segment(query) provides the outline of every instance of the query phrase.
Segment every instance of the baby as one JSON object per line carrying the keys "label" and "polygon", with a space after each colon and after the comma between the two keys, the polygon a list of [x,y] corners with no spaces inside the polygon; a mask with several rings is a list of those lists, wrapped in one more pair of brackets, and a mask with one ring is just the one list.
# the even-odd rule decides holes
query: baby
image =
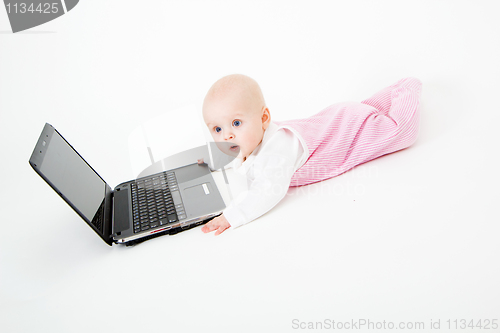
{"label": "baby", "polygon": [[415,142],[417,135],[419,118],[418,114],[421,86],[420,80],[412,78],[404,79],[382,90],[370,98],[359,103],[351,102],[334,104],[310,118],[280,122],[271,122],[271,116],[258,83],[247,76],[237,74],[224,77],[214,83],[206,95],[203,105],[203,118],[215,142],[226,142],[230,144],[230,150],[240,151],[233,163],[233,171],[246,177],[249,185],[247,190],[237,195],[220,216],[207,223],[201,230],[206,233],[214,231],[217,236],[227,229],[236,227],[254,220],[274,207],[286,194],[289,186],[302,186],[334,177],[360,164],[389,153],[406,148]]}

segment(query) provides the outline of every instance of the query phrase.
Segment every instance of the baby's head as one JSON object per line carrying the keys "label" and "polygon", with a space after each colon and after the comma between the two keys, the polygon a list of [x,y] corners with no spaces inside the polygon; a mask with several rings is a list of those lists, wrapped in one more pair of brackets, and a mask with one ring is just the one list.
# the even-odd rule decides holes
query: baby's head
{"label": "baby's head", "polygon": [[215,82],[209,90],[204,100],[203,107],[203,118],[215,142],[228,142],[235,145],[231,147],[233,151],[237,151],[239,145],[240,152],[238,157],[245,160],[261,142],[265,131],[268,127],[271,119],[269,111],[265,104],[264,98],[260,88],[256,81],[246,76],[238,74],[234,74],[222,78]]}

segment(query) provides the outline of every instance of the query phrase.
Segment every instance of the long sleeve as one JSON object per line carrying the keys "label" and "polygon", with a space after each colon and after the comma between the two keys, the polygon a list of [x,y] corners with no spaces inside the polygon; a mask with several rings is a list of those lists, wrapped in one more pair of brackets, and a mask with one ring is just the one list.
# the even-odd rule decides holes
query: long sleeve
{"label": "long sleeve", "polygon": [[241,172],[246,177],[248,184],[247,189],[239,193],[223,213],[233,229],[234,228],[243,225],[261,216],[273,208],[287,193],[293,173],[303,163],[304,155],[304,150],[299,140],[291,131],[284,129],[279,129],[270,137],[265,137],[256,154],[252,154],[235,172]]}

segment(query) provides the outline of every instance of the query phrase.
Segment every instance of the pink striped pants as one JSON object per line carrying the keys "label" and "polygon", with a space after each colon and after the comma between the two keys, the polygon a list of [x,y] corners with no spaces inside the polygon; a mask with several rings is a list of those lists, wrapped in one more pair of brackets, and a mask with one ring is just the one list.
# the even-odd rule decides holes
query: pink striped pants
{"label": "pink striped pants", "polygon": [[376,158],[408,147],[414,143],[417,137],[419,121],[419,107],[421,88],[421,82],[414,78],[406,78],[382,90],[360,103],[352,102],[334,104],[309,118],[279,122],[279,126],[289,127],[299,133],[305,141],[309,151],[309,157],[303,166],[296,171],[292,178],[291,186],[298,186],[305,185],[334,177],[360,164]]}

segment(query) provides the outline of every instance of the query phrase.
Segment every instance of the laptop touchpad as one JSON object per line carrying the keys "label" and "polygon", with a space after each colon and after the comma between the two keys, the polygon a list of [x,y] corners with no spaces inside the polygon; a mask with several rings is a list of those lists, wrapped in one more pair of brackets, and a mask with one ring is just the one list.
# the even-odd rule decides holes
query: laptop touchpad
{"label": "laptop touchpad", "polygon": [[201,216],[205,214],[213,212],[214,206],[214,197],[212,193],[211,183],[203,183],[183,189],[182,193],[184,206],[187,214],[188,218],[192,218]]}

